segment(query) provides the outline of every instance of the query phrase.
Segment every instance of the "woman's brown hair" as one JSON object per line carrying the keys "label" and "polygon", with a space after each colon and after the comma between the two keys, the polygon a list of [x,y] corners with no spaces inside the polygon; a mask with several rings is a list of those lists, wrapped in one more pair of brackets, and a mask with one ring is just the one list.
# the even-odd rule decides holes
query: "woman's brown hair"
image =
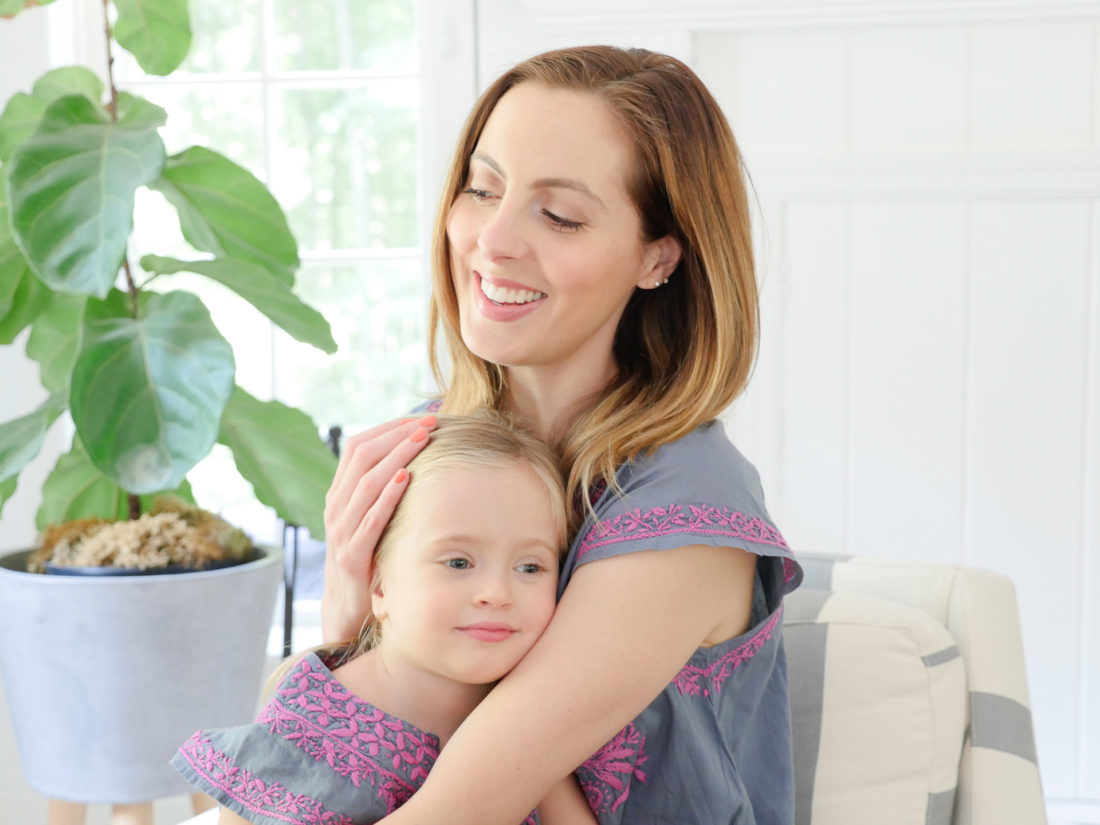
{"label": "woman's brown hair", "polygon": [[[446,228],[450,208],[468,180],[470,156],[495,105],[510,89],[523,82],[594,94],[619,119],[634,145],[634,169],[626,188],[641,217],[644,241],[670,236],[679,243],[683,257],[665,287],[634,291],[622,316],[612,347],[620,372],[594,404],[576,420],[558,444],[571,501],[600,478],[614,486],[617,466],[648,450],[680,438],[716,416],[745,388],[754,361],[758,328],[758,299],[754,273],[748,201],[739,151],[723,112],[699,78],[678,59],[644,50],[593,46],[550,51],[522,62],[499,77],[479,99],[465,124],[446,180],[435,225],[432,256],[433,289],[430,310],[430,358],[443,394],[442,411],[466,414],[482,407],[501,409],[506,401],[504,370],[470,352],[462,340]],[[439,362],[438,341],[440,329],[450,357],[449,380]]]}

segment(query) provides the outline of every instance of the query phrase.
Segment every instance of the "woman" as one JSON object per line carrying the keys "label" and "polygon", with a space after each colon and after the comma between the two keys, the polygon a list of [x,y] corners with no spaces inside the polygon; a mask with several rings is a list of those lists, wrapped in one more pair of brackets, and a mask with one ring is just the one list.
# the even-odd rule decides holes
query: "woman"
{"label": "woman", "polygon": [[[788,823],[794,819],[786,667],[778,625],[782,596],[798,585],[801,572],[767,514],[757,475],[713,420],[744,389],[754,356],[758,316],[747,202],[737,147],[717,104],[693,72],[673,57],[592,46],[539,55],[506,72],[478,100],[458,144],[437,222],[431,311],[433,352],[441,329],[452,361],[449,381],[435,363],[444,412],[500,408],[559,451],[578,527],[561,576],[559,607],[540,641],[459,727],[421,789],[384,823],[510,823],[519,821],[560,777],[575,769],[600,823]],[[349,441],[326,505],[329,552],[323,614],[325,638],[344,638],[369,610],[366,572],[375,541],[406,482],[399,470],[430,435],[429,417],[378,427]]]}

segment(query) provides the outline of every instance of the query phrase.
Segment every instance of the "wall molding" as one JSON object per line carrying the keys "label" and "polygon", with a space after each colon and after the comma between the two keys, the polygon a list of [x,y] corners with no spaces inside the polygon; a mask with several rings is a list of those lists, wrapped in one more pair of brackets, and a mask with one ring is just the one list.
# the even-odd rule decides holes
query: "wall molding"
{"label": "wall molding", "polygon": [[552,38],[574,41],[588,33],[615,33],[619,39],[674,30],[731,29],[849,25],[871,25],[909,23],[939,23],[969,21],[1009,21],[1088,17],[1100,14],[1100,3],[1095,0],[687,0],[674,4],[661,0],[557,0],[552,5],[540,0],[522,0],[530,17]]}
{"label": "wall molding", "polygon": [[779,200],[901,200],[958,199],[971,201],[991,199],[1100,198],[1100,155],[1094,152],[1045,158],[1032,155],[919,157],[784,159],[747,156],[746,162],[749,173],[759,191]]}

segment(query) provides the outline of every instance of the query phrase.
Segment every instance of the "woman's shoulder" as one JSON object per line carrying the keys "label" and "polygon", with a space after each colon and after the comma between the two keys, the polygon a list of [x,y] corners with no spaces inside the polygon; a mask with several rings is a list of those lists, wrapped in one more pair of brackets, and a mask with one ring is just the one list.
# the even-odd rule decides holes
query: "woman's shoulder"
{"label": "woman's shoulder", "polygon": [[721,421],[715,420],[700,426],[677,441],[662,445],[623,465],[617,478],[625,505],[641,506],[658,506],[663,502],[729,507],[763,517],[767,516],[760,476],[754,466],[730,440]]}

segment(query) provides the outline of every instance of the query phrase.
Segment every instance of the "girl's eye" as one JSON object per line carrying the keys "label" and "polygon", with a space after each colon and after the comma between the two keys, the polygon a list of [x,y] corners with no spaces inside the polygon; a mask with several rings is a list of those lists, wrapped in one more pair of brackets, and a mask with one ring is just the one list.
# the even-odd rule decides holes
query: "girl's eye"
{"label": "girl's eye", "polygon": [[517,570],[524,574],[533,575],[537,574],[543,571],[544,569],[539,563],[526,563],[518,566]]}
{"label": "girl's eye", "polygon": [[544,208],[541,213],[560,229],[564,231],[576,231],[584,226],[583,222],[576,221],[564,218]]}
{"label": "girl's eye", "polygon": [[469,568],[470,564],[469,560],[462,558],[453,558],[445,561],[444,564],[451,569],[458,570],[465,570]]}

